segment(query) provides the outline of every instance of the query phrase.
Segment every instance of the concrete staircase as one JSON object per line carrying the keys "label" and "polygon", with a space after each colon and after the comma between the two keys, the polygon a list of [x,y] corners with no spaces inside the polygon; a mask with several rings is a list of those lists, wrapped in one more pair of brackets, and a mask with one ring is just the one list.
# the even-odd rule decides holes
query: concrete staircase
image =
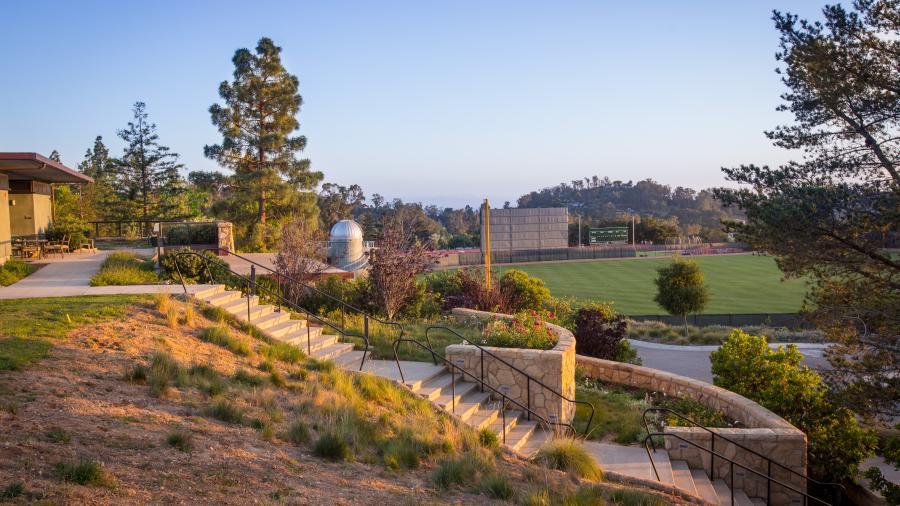
{"label": "concrete staircase", "polygon": [[[401,361],[407,388],[476,429],[488,428],[497,434],[500,441],[509,449],[526,458],[532,457],[543,444],[554,437],[553,430],[542,427],[513,406],[503,406],[475,382],[465,381],[459,374],[455,379],[446,367],[424,362]],[[253,325],[271,339],[295,345],[305,352],[309,349],[312,357],[322,360],[332,360],[340,367],[355,371],[359,370],[363,352],[353,349],[353,344],[340,342],[339,336],[324,334],[323,328],[304,320],[291,319],[290,313],[277,306],[262,304],[254,295],[249,301],[238,291],[227,290],[220,284],[191,293],[194,298],[227,311],[238,319]],[[666,451],[657,450],[653,456],[661,481],[710,504],[732,506],[731,490],[722,479],[711,480],[702,469],[690,469],[686,461],[670,461]],[[656,477],[645,449],[641,447],[625,446],[586,441],[585,446],[605,471],[656,482]],[[364,371],[401,382],[396,363],[391,360],[374,360],[367,358]],[[748,497],[742,490],[734,490],[734,506],[756,506],[765,504],[764,499]]]}
{"label": "concrete staircase", "polygon": [[[691,469],[686,461],[678,460],[670,460],[668,453],[660,449],[653,452],[653,462],[659,475],[659,481],[676,488],[682,492],[701,499],[707,504],[725,506],[732,506],[732,491],[723,479],[711,479],[703,469]],[[587,441],[585,447],[595,458],[605,471],[649,481],[657,481],[647,452],[643,447],[625,446]],[[763,498],[749,497],[743,490],[735,489],[733,506],[753,506],[766,505]]]}

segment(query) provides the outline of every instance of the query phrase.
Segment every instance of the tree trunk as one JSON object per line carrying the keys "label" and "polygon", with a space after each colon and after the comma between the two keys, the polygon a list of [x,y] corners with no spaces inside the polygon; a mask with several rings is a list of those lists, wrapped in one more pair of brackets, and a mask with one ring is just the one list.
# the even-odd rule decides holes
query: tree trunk
{"label": "tree trunk", "polygon": [[259,197],[258,207],[259,213],[259,219],[262,224],[266,224],[266,210],[265,206],[266,200],[265,191],[261,191]]}
{"label": "tree trunk", "polygon": [[685,337],[688,338],[689,336],[689,331],[687,315],[686,313],[685,315],[683,315],[684,320],[685,332]]}

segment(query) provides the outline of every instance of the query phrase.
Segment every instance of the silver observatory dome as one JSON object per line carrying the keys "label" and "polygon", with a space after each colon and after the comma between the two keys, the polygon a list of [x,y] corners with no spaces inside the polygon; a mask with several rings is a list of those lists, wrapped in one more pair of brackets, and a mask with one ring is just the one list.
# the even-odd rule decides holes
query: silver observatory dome
{"label": "silver observatory dome", "polygon": [[346,220],[341,220],[334,224],[330,232],[330,241],[343,241],[358,240],[362,241],[363,237],[363,231],[360,225],[353,220],[345,219]]}
{"label": "silver observatory dome", "polygon": [[356,264],[364,260],[363,230],[359,224],[352,220],[346,219],[336,222],[331,229],[328,252],[329,260],[331,264],[343,269]]}

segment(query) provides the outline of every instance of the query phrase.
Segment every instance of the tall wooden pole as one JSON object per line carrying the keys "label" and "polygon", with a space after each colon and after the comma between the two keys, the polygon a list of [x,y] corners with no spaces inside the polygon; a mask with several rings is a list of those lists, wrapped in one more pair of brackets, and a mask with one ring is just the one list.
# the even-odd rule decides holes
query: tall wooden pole
{"label": "tall wooden pole", "polygon": [[485,272],[486,277],[485,282],[485,286],[489,291],[491,288],[491,253],[490,230],[490,225],[489,206],[488,199],[485,199],[483,206],[483,216],[484,222],[483,226],[484,236]]}

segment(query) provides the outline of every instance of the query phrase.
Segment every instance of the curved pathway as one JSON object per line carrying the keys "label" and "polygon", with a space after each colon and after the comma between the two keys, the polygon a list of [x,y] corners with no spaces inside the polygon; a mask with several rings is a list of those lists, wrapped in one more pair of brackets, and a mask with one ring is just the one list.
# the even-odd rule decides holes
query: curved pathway
{"label": "curved pathway", "polygon": [[[699,346],[663,344],[629,339],[630,344],[636,349],[642,361],[644,366],[677,374],[706,382],[712,383],[711,366],[709,356],[711,352],[718,349],[719,345],[705,345]],[[780,345],[795,344],[804,356],[804,363],[814,369],[822,370],[828,367],[827,361],[824,357],[824,351],[827,345],[816,343],[770,343],[770,347],[774,348]]]}

